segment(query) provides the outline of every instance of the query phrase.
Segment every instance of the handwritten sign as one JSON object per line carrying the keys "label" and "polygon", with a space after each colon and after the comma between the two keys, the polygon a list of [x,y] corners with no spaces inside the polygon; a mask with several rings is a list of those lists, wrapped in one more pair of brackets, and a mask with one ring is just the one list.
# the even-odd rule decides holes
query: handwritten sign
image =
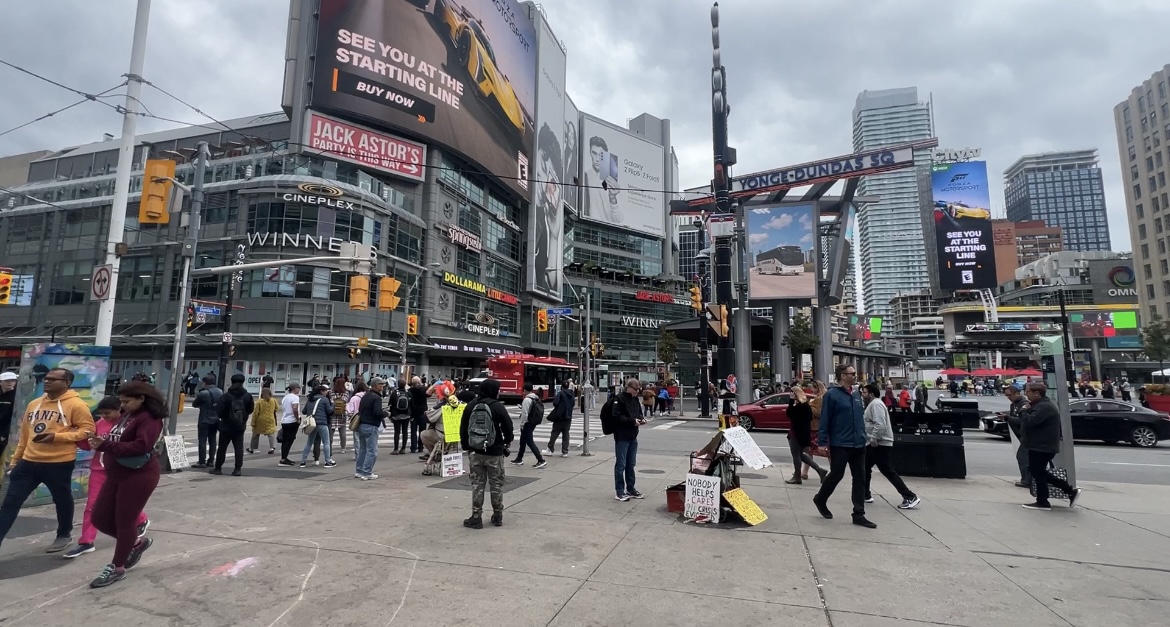
{"label": "handwritten sign", "polygon": [[464,474],[463,456],[461,452],[444,453],[442,460],[442,477],[457,477]]}
{"label": "handwritten sign", "polygon": [[187,455],[185,443],[182,435],[171,435],[165,436],[164,441],[167,452],[169,463],[169,467],[173,470],[177,470],[190,467],[191,465]]}
{"label": "handwritten sign", "polygon": [[709,518],[712,522],[718,522],[720,515],[720,508],[721,478],[717,476],[710,476],[687,473],[686,478],[686,486],[684,506],[684,517],[690,519],[702,516]]}
{"label": "handwritten sign", "polygon": [[743,460],[745,465],[755,470],[773,465],[747,431],[741,427],[736,426],[726,429],[723,433],[725,440],[730,444],[737,455]]}
{"label": "handwritten sign", "polygon": [[750,497],[746,493],[741,487],[724,493],[723,496],[737,513],[750,525],[755,526],[765,521],[769,518]]}
{"label": "handwritten sign", "polygon": [[462,417],[465,406],[456,411],[443,411],[442,421],[442,425],[444,433],[444,441],[447,443],[456,443],[460,442],[460,430]]}

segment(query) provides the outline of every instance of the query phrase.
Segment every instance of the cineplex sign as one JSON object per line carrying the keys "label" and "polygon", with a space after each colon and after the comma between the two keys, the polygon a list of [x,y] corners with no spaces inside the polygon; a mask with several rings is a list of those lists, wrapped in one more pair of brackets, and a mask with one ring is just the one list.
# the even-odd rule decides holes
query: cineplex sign
{"label": "cineplex sign", "polygon": [[462,277],[450,272],[443,272],[443,283],[471,291],[485,296],[489,299],[509,305],[514,306],[518,304],[518,297],[494,288],[490,288],[479,282],[468,278]]}

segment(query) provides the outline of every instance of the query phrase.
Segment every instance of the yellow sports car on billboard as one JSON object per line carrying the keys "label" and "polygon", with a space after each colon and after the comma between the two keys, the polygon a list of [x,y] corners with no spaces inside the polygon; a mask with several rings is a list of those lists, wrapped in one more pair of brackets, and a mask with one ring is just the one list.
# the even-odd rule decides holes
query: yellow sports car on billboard
{"label": "yellow sports car on billboard", "polygon": [[935,206],[953,219],[969,218],[982,219],[990,219],[990,211],[984,208],[972,207],[960,202],[954,202],[936,201]]}
{"label": "yellow sports car on billboard", "polygon": [[448,0],[436,0],[434,11],[436,16],[447,29],[450,40],[454,47],[460,63],[465,67],[478,89],[479,94],[493,103],[509,122],[522,132],[525,128],[525,115],[508,77],[499,71],[493,49],[480,21],[465,8]]}

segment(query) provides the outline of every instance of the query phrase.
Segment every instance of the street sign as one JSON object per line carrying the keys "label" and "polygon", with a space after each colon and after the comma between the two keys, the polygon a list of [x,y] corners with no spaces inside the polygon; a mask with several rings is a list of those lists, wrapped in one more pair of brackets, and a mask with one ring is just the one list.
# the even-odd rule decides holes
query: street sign
{"label": "street sign", "polygon": [[548,316],[567,316],[572,315],[573,311],[572,308],[551,308],[547,310]]}
{"label": "street sign", "polygon": [[224,332],[222,336],[222,343],[229,344],[233,342],[233,337],[231,332]]}
{"label": "street sign", "polygon": [[364,348],[368,346],[369,341],[368,337],[363,336],[358,338],[357,343],[358,347]]}
{"label": "street sign", "polygon": [[195,315],[195,322],[201,324],[207,322],[207,314],[198,310]]}
{"label": "street sign", "polygon": [[195,304],[195,310],[197,314],[211,315],[218,316],[222,314],[222,309],[218,307],[200,304]]}
{"label": "street sign", "polygon": [[110,297],[110,289],[112,281],[112,265],[99,265],[94,268],[91,277],[91,299],[97,301],[107,301]]}

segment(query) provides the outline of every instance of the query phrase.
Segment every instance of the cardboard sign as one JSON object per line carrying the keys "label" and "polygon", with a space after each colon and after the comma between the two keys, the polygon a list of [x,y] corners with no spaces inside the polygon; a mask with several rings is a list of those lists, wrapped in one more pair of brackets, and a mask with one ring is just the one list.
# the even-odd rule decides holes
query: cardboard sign
{"label": "cardboard sign", "polygon": [[464,474],[463,456],[461,452],[445,453],[442,458],[442,477],[457,477]]}
{"label": "cardboard sign", "polygon": [[747,431],[741,427],[736,426],[726,429],[723,433],[725,439],[733,448],[736,454],[743,460],[745,465],[755,470],[773,465]]}
{"label": "cardboard sign", "polygon": [[750,498],[743,489],[738,488],[724,493],[723,497],[727,500],[729,504],[748,524],[754,526],[760,524],[768,519],[767,515]]}
{"label": "cardboard sign", "polygon": [[165,436],[164,441],[168,456],[169,462],[169,466],[172,470],[176,470],[190,467],[191,465],[187,455],[185,443],[182,435],[172,435],[170,436]]}
{"label": "cardboard sign", "polygon": [[721,478],[717,476],[709,476],[687,473],[686,478],[686,486],[684,508],[684,517],[691,519],[701,516],[705,516],[713,522],[718,522],[720,517],[720,506]]}
{"label": "cardboard sign", "polygon": [[460,442],[460,430],[463,411],[443,411],[442,422],[444,433],[444,441],[447,443],[455,443]]}

